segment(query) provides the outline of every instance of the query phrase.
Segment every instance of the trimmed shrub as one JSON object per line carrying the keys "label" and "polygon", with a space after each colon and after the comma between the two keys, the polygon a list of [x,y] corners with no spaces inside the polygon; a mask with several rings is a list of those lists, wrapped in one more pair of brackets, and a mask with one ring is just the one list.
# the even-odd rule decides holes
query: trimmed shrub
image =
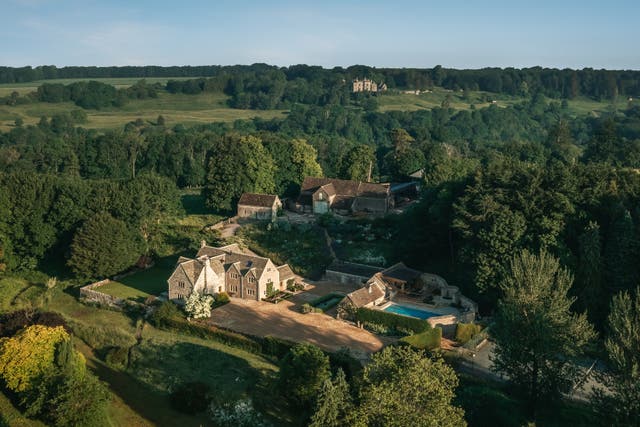
{"label": "trimmed shrub", "polygon": [[230,298],[228,294],[225,292],[220,292],[222,293],[218,293],[215,298],[215,303],[221,305],[223,305],[230,302]]}
{"label": "trimmed shrub", "polygon": [[209,405],[209,395],[210,387],[206,384],[202,382],[189,382],[180,385],[171,393],[170,398],[171,406],[178,411],[189,414],[194,414],[206,410]]}
{"label": "trimmed shrub", "polygon": [[455,339],[458,343],[464,344],[471,340],[475,336],[479,333],[482,329],[481,325],[470,323],[458,323],[456,328]]}
{"label": "trimmed shrub", "polygon": [[259,354],[262,352],[262,346],[260,342],[240,334],[210,326],[204,325],[194,322],[188,322],[183,318],[177,317],[163,320],[162,328],[206,339],[211,339],[233,347]]}
{"label": "trimmed shrub", "polygon": [[388,329],[399,330],[409,330],[415,333],[421,333],[431,328],[429,324],[426,320],[399,315],[379,310],[370,309],[361,307],[356,311],[356,320],[363,323],[373,323],[387,327]]}
{"label": "trimmed shrub", "polygon": [[153,312],[150,318],[150,322],[155,326],[160,328],[165,327],[170,323],[170,320],[181,316],[181,313],[179,309],[175,304],[170,301],[166,301],[159,307]]}
{"label": "trimmed shrub", "polygon": [[439,348],[441,343],[442,333],[442,329],[439,327],[435,327],[437,328],[430,329],[421,333],[405,337],[400,340],[410,345],[415,348],[420,349],[433,350]]}
{"label": "trimmed shrub", "polygon": [[323,313],[323,310],[318,308],[314,307],[308,303],[304,303],[301,308],[301,312],[304,314],[313,313]]}

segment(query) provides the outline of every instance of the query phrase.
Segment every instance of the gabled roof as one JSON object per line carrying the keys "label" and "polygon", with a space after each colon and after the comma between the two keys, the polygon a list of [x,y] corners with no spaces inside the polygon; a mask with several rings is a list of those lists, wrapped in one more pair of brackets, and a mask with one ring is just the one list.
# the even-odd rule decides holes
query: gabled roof
{"label": "gabled roof", "polygon": [[336,195],[336,191],[334,186],[333,183],[330,182],[330,183],[322,185],[319,189],[322,189],[329,197],[334,196]]}
{"label": "gabled roof", "polygon": [[404,263],[400,262],[382,271],[382,275],[389,278],[398,280],[408,282],[415,280],[420,277],[423,273],[417,270],[412,269],[408,267]]}
{"label": "gabled roof", "polygon": [[306,177],[301,186],[301,195],[313,194],[320,188],[331,184],[335,191],[336,196],[363,197],[386,198],[389,193],[389,186],[385,184],[368,183],[350,180],[345,180],[330,178]]}
{"label": "gabled roof", "polygon": [[[222,265],[225,272],[229,269],[231,265],[235,265],[242,275],[246,275],[249,270],[256,269],[255,274],[257,278],[261,277],[263,272],[270,260],[266,258],[242,253],[242,252],[237,244],[234,244],[218,248],[204,245],[197,253],[197,257],[205,256],[212,258],[216,257]],[[212,262],[212,269],[214,266],[214,262]]]}
{"label": "gabled roof", "polygon": [[385,287],[383,283],[379,283],[378,280],[373,279],[378,275],[374,275],[374,277],[362,288],[350,293],[346,296],[356,308],[363,307],[385,296]]}
{"label": "gabled roof", "polygon": [[182,269],[187,277],[190,281],[192,285],[196,285],[195,284],[201,273],[204,268],[204,263],[199,260],[195,259],[193,260],[185,261],[179,264]]}
{"label": "gabled roof", "polygon": [[278,197],[275,195],[262,194],[252,193],[243,193],[238,202],[238,205],[252,206],[257,207],[266,207],[270,208],[274,206]]}
{"label": "gabled roof", "polygon": [[292,278],[296,276],[295,275],[288,264],[284,264],[284,265],[277,267],[279,274],[280,281],[287,280]]}

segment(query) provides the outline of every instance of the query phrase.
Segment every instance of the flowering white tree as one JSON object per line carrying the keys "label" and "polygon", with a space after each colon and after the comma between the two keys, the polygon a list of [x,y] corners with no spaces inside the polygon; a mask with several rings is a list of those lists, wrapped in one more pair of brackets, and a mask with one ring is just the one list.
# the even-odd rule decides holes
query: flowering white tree
{"label": "flowering white tree", "polygon": [[219,406],[212,403],[210,409],[211,419],[218,425],[224,427],[268,427],[269,425],[262,417],[260,413],[255,410],[250,399],[245,399]]}
{"label": "flowering white tree", "polygon": [[199,319],[200,318],[207,318],[211,316],[211,308],[213,301],[213,297],[209,295],[200,295],[196,292],[194,292],[187,298],[184,309],[186,313],[189,318]]}

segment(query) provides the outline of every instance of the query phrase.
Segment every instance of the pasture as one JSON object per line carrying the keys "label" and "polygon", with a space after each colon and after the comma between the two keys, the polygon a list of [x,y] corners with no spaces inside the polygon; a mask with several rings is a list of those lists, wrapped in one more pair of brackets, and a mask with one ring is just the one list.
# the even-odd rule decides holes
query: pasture
{"label": "pasture", "polygon": [[[139,100],[131,100],[121,108],[112,107],[99,110],[84,110],[87,114],[87,122],[79,125],[86,128],[105,130],[123,127],[127,123],[139,118],[147,122],[155,123],[158,116],[162,115],[165,119],[166,126],[171,127],[177,124],[191,125],[204,124],[216,122],[232,122],[236,120],[258,117],[265,119],[284,118],[287,112],[283,110],[246,110],[229,108],[226,104],[228,97],[221,93],[205,93],[197,95],[173,94],[161,91],[158,98]],[[15,120],[19,118],[23,120],[25,124],[36,124],[43,115],[49,117],[53,115],[82,109],[72,102],[56,103],[38,102],[13,106],[0,105],[0,130],[7,131],[13,127]]]}
{"label": "pasture", "polygon": [[[165,118],[166,125],[170,127],[177,124],[192,125],[220,122],[230,122],[258,117],[264,119],[285,118],[288,110],[248,110],[228,108],[227,104],[229,97],[221,93],[203,93],[195,95],[175,94],[159,91],[159,97],[140,100],[131,100],[122,107],[115,107],[98,110],[85,110],[88,122],[80,125],[86,128],[104,130],[120,128],[129,122],[140,119],[153,124],[160,114]],[[454,91],[437,87],[418,95],[397,90],[389,91],[377,97],[379,112],[428,110],[442,106],[444,101],[448,101],[450,108],[457,110],[470,110],[472,105],[477,109],[485,108],[494,104],[500,107],[506,107],[522,102],[526,98],[479,91]],[[50,117],[55,114],[72,111],[81,108],[70,102],[62,103],[38,102],[13,106],[0,105],[0,130],[7,131],[13,127],[16,119],[22,119],[25,124],[36,124],[42,116]],[[22,83],[0,84],[0,97],[7,96],[15,91],[22,95],[35,91],[43,82],[68,84],[76,81],[94,80],[113,85],[118,88],[125,88],[137,82],[141,78],[97,78],[95,79],[60,79]],[[627,108],[628,102],[625,97],[618,97],[615,102],[607,101],[598,101],[583,97],[568,101],[569,113],[574,115],[599,114]],[[192,78],[146,78],[147,82],[164,84],[170,79],[183,80]]]}

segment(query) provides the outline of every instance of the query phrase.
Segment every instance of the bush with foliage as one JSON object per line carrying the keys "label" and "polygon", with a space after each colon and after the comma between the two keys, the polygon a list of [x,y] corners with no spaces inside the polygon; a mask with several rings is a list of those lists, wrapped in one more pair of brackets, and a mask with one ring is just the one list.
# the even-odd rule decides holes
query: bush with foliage
{"label": "bush with foliage", "polygon": [[263,418],[261,414],[255,410],[250,399],[246,399],[220,406],[212,403],[210,407],[211,420],[218,426],[223,427],[268,427],[269,425]]}
{"label": "bush with foliage", "polygon": [[477,324],[469,323],[471,324],[463,323],[458,323],[456,327],[455,340],[461,344],[465,344],[482,331],[482,326]]}
{"label": "bush with foliage", "polygon": [[0,340],[0,377],[5,387],[17,395],[27,415],[38,417],[48,424],[58,426],[96,425],[104,420],[106,407],[110,395],[105,386],[90,373],[86,369],[84,357],[74,347],[70,336],[61,326],[51,327],[40,325],[34,325],[21,330],[13,337]]}
{"label": "bush with foliage", "polygon": [[323,383],[330,376],[330,369],[329,358],[316,346],[306,343],[300,343],[291,348],[289,352],[282,360],[280,367],[278,382],[278,387],[282,396],[286,398],[291,404],[298,408],[308,410],[312,408],[315,403],[316,397]]}
{"label": "bush with foliage", "polygon": [[202,382],[197,381],[195,382],[190,382],[179,385],[173,390],[170,396],[170,400],[172,407],[178,411],[189,414],[194,414],[206,410],[209,405],[210,400],[210,386]]}
{"label": "bush with foliage", "polygon": [[123,370],[127,368],[129,356],[129,348],[123,347],[111,347],[106,353],[105,358],[105,362],[111,367],[119,370]]}
{"label": "bush with foliage", "polygon": [[52,327],[61,326],[68,332],[72,330],[67,324],[66,320],[59,314],[54,312],[46,312],[30,309],[23,309],[16,311],[0,315],[0,337],[7,337],[12,336],[21,329],[33,325],[40,325]]}
{"label": "bush with foliage", "polygon": [[374,323],[385,326],[390,329],[397,330],[403,329],[412,331],[415,333],[420,333],[430,329],[430,325],[426,320],[404,316],[386,312],[381,310],[375,310],[361,307],[357,311],[356,316],[356,320],[364,323],[365,322]]}
{"label": "bush with foliage", "polygon": [[184,309],[189,319],[190,318],[198,319],[205,318],[209,318],[211,315],[211,309],[214,298],[210,295],[200,295],[199,293],[194,291],[187,299],[185,303]]}
{"label": "bush with foliage", "polygon": [[435,327],[423,332],[418,334],[408,336],[401,339],[401,341],[407,343],[413,347],[422,350],[433,350],[439,348],[441,343],[442,333],[442,329],[439,327]]}
{"label": "bush with foliage", "polygon": [[301,311],[303,314],[314,313],[323,313],[323,310],[312,306],[312,305],[308,303],[304,303],[301,307]]}

